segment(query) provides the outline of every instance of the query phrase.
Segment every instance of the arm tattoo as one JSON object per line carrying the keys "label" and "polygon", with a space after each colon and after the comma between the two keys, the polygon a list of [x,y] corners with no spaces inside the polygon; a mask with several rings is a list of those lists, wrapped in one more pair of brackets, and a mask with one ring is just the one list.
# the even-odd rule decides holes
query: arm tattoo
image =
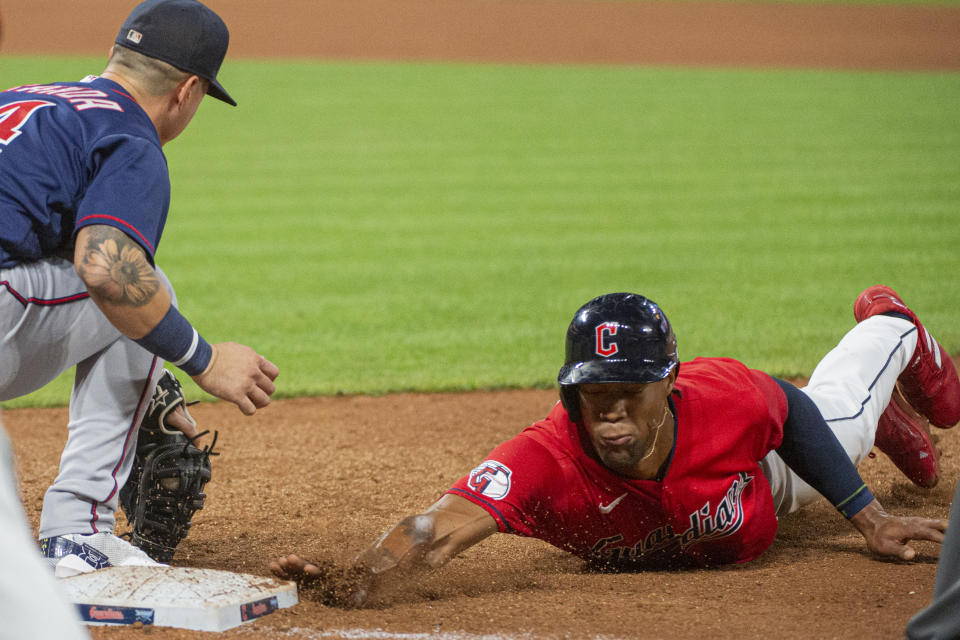
{"label": "arm tattoo", "polygon": [[154,297],[160,287],[160,282],[143,249],[122,231],[108,226],[99,225],[89,227],[88,238],[77,266],[78,273],[92,291],[114,305],[140,307],[147,305]]}

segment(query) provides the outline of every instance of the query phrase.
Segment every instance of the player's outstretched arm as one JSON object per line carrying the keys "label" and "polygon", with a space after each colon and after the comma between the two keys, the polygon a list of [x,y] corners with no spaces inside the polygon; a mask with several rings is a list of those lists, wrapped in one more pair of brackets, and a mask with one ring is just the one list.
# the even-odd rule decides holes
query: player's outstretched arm
{"label": "player's outstretched arm", "polygon": [[884,557],[894,557],[903,560],[913,560],[917,554],[916,550],[907,544],[911,540],[926,540],[941,543],[948,524],[947,520],[896,516],[886,513],[878,501],[875,499],[862,510],[850,518],[850,522],[857,528],[864,537],[868,548],[876,555]]}
{"label": "player's outstretched arm", "polygon": [[[348,607],[361,607],[394,589],[415,579],[419,573],[442,566],[457,554],[498,531],[497,523],[485,510],[463,498],[448,494],[442,497],[425,512],[405,518],[357,556],[351,569],[353,584],[345,591],[343,600],[337,604]],[[326,569],[294,555],[289,555],[278,559],[270,564],[271,571],[279,577],[296,581],[303,586],[328,578]]]}
{"label": "player's outstretched arm", "polygon": [[[187,346],[196,345],[197,334],[189,324],[171,305],[171,297],[141,246],[122,231],[109,225],[91,225],[82,228],[77,234],[74,257],[74,267],[86,286],[91,298],[113,325],[125,335],[166,360],[173,361],[169,353],[164,353],[171,342],[184,341]],[[276,366],[247,346],[229,342],[210,345],[210,360],[191,369],[192,362],[175,363],[192,376],[199,386],[216,397],[235,403],[244,414],[251,415],[259,408],[266,406],[275,388],[273,382],[279,372]]]}
{"label": "player's outstretched arm", "polygon": [[388,531],[356,558],[354,564],[364,568],[375,574],[385,574],[394,570],[414,570],[422,568],[437,568],[447,563],[452,557],[498,531],[497,524],[486,510],[459,496],[446,493],[424,513],[407,517]]}

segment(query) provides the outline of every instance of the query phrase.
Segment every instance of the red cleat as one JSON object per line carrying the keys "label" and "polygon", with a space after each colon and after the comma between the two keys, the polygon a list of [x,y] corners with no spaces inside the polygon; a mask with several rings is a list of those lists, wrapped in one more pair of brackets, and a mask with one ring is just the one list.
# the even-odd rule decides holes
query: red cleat
{"label": "red cleat", "polygon": [[960,423],[960,379],[951,358],[926,330],[913,311],[906,306],[895,291],[886,286],[876,285],[865,289],[857,298],[854,307],[854,316],[858,323],[869,317],[891,311],[903,314],[911,319],[918,331],[917,347],[907,366],[898,378],[899,387],[904,397],[911,407],[930,421],[935,427],[948,428]]}
{"label": "red cleat", "polygon": [[933,488],[939,480],[938,453],[927,428],[917,419],[902,408],[894,397],[879,419],[874,445],[881,451],[916,485],[923,488]]}

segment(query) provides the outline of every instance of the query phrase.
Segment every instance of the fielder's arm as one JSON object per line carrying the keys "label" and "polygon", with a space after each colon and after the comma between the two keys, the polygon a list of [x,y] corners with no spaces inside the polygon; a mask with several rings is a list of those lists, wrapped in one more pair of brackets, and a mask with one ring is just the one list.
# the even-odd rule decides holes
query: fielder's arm
{"label": "fielder's arm", "polygon": [[[465,499],[447,493],[423,513],[406,517],[355,558],[352,569],[359,575],[359,581],[343,606],[360,607],[394,588],[415,579],[419,573],[443,566],[456,555],[498,531],[497,523],[485,510]],[[270,564],[271,571],[279,577],[308,584],[324,574],[319,567],[293,554],[278,559]]]}
{"label": "fielder's arm", "polygon": [[[189,348],[191,336],[195,346],[198,335],[171,305],[171,297],[141,246],[121,230],[108,225],[90,225],[80,229],[75,237],[74,268],[86,286],[92,300],[116,328],[127,337],[138,342],[153,353],[169,361],[174,360],[164,351],[165,343],[183,337]],[[208,349],[209,360],[191,370],[188,362],[181,365],[204,390],[219,398],[233,402],[248,416],[269,403],[269,397],[275,390],[273,381],[279,373],[276,366],[245,345],[227,342],[211,345]],[[186,330],[190,335],[181,336]]]}
{"label": "fielder's arm", "polygon": [[171,298],[141,247],[119,229],[105,225],[92,225],[81,228],[76,237],[74,260],[74,267],[86,286],[91,298],[112,324],[126,336],[135,340],[143,337],[160,322],[170,307]]}

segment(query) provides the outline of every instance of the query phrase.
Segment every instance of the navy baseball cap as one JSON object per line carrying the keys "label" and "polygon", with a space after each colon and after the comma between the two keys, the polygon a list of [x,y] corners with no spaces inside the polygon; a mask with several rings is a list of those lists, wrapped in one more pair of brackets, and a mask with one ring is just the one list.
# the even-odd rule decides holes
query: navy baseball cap
{"label": "navy baseball cap", "polygon": [[117,37],[115,43],[144,55],[167,63],[181,70],[198,76],[210,82],[207,94],[233,106],[237,105],[217,80],[217,75],[227,50],[229,42],[229,32],[223,20],[213,11],[196,0],[146,0],[134,8],[123,24]]}

